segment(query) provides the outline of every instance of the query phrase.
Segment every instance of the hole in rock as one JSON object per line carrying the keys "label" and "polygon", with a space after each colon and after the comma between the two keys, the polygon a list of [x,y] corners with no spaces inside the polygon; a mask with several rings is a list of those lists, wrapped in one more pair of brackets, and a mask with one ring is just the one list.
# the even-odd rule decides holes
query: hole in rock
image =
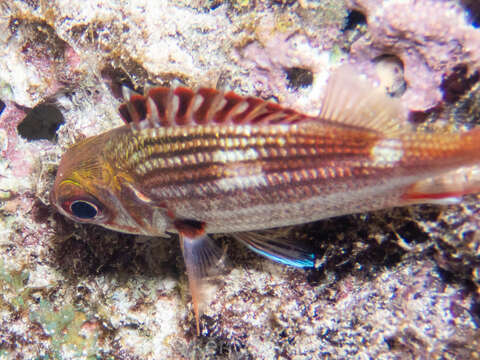
{"label": "hole in rock", "polygon": [[479,73],[477,72],[470,73],[467,64],[460,64],[455,66],[451,72],[446,76],[444,78],[441,85],[441,89],[443,90],[443,99],[448,103],[453,103],[457,101],[464,95],[471,90],[474,85],[479,81]]}
{"label": "hole in rock", "polygon": [[55,105],[43,103],[36,106],[31,110],[17,127],[18,133],[24,138],[28,140],[37,140],[44,139],[52,141],[55,140],[56,132],[60,125],[64,123],[64,119],[62,114]]}
{"label": "hole in rock", "polygon": [[402,60],[398,56],[391,54],[384,54],[375,58],[374,60],[376,72],[381,84],[385,89],[388,94],[393,97],[399,97],[403,95],[407,89],[407,85],[404,76],[404,65]]}
{"label": "hole in rock", "polygon": [[350,11],[346,19],[343,31],[352,30],[359,26],[363,25],[367,23],[366,16],[361,12],[357,10],[350,10]]}
{"label": "hole in rock", "polygon": [[288,87],[293,89],[304,88],[312,85],[313,81],[313,74],[310,70],[302,68],[296,67],[284,69],[287,77]]}

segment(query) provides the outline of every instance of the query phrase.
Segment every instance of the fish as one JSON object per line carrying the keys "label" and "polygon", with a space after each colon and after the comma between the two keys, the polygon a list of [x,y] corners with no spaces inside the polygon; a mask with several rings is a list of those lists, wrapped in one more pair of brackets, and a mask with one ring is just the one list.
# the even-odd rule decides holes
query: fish
{"label": "fish", "polygon": [[355,69],[345,66],[330,76],[318,114],[309,115],[260,98],[207,88],[190,89],[185,87],[152,87],[142,95],[125,88],[119,114],[125,125],[80,141],[69,148],[62,157],[50,196],[51,203],[65,216],[80,223],[96,224],[119,232],[164,237],[178,236],[191,292],[197,334],[200,334],[200,308],[203,281],[222,258],[223,252],[212,239],[211,234],[228,233],[257,253],[280,263],[301,268],[315,267],[315,255],[309,248],[292,239],[277,239],[267,235],[255,236],[246,232],[296,225],[342,215],[420,203],[457,204],[465,194],[480,192],[480,127],[465,132],[437,133],[416,130],[407,120],[405,109],[400,100],[389,96],[379,88],[357,75]]}

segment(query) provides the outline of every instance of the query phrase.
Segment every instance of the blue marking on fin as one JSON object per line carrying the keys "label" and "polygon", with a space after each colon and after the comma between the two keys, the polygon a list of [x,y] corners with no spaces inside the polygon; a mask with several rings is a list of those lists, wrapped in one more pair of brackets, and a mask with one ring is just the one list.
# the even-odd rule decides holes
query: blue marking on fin
{"label": "blue marking on fin", "polygon": [[288,234],[282,234],[282,236],[278,237],[278,230],[263,230],[265,231],[238,233],[234,234],[234,237],[241,242],[251,250],[276,262],[286,265],[301,268],[314,267],[315,257],[313,253],[308,250],[299,242],[288,238]]}
{"label": "blue marking on fin", "polygon": [[257,253],[269,259],[282,264],[295,267],[300,268],[314,267],[314,261],[315,257],[313,253],[305,254],[308,257],[296,259],[281,257],[277,255],[260,250],[248,244],[245,244],[248,248]]}

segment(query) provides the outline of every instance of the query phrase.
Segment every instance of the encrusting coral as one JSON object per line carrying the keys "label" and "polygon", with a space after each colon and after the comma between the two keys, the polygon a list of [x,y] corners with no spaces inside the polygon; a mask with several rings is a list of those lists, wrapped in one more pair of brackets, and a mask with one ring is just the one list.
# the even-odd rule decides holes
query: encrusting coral
{"label": "encrusting coral", "polygon": [[366,15],[368,26],[368,35],[361,38],[352,45],[350,55],[352,60],[368,72],[372,59],[385,54],[396,55],[404,65],[405,77],[408,87],[403,99],[411,110],[425,111],[437,105],[442,99],[442,92],[440,87],[443,77],[459,64],[466,64],[472,72],[480,66],[480,32],[472,25],[467,13],[461,5],[455,1],[434,0],[418,1],[413,0],[380,2],[375,0],[348,0],[348,6],[357,9]]}

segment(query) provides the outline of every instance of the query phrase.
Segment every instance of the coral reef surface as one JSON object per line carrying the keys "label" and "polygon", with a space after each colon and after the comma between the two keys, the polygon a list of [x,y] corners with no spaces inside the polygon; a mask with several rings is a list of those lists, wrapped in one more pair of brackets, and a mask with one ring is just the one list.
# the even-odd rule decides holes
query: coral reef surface
{"label": "coral reef surface", "polygon": [[301,270],[285,267],[252,254],[225,235],[214,238],[225,247],[229,260],[219,275],[211,279],[212,294],[201,319],[203,333],[197,338],[181,253],[176,238],[162,239],[122,234],[69,221],[51,208],[48,198],[58,163],[66,148],[79,140],[122,124],[117,111],[122,84],[140,91],[153,84],[217,87],[276,101],[310,114],[318,113],[328,75],[343,63],[349,63],[402,101],[415,125],[457,131],[475,126],[479,116],[480,9],[475,1],[459,0],[257,0],[108,1],[4,0],[0,8],[0,359],[403,359],[478,359],[480,355],[480,197],[472,195],[456,206],[425,205],[343,217],[281,230],[283,235],[311,242],[318,259],[315,269]]}

